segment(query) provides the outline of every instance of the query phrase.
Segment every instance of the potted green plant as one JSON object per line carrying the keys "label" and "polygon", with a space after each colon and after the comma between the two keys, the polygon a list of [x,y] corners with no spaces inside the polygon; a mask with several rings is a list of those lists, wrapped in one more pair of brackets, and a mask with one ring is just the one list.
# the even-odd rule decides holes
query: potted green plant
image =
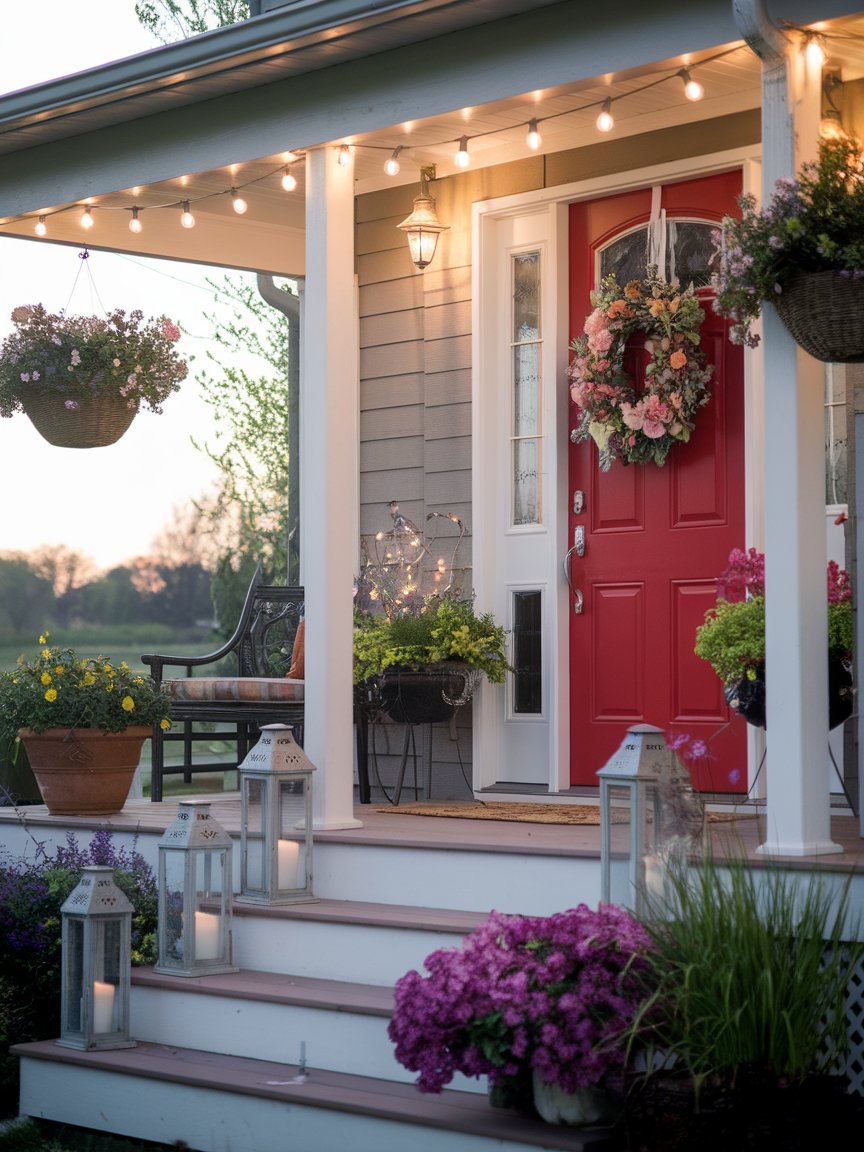
{"label": "potted green plant", "polygon": [[543,1117],[551,1122],[595,1123],[615,1112],[602,1097],[624,1064],[626,1035],[643,997],[637,974],[649,938],[628,910],[605,904],[595,910],[584,905],[547,917],[494,913],[466,938],[461,948],[439,949],[424,960],[425,973],[410,971],[396,982],[394,1010],[388,1033],[395,1046],[395,1059],[417,1075],[420,1092],[439,1093],[457,1072],[469,1076],[487,1075],[495,1102],[530,1107],[532,1099]]}
{"label": "potted green plant", "polygon": [[[723,862],[710,856],[698,861],[674,856],[667,864],[663,897],[654,897],[643,925],[650,943],[634,976],[644,995],[630,1029],[631,1081],[626,1110],[632,1148],[713,1150],[802,1148],[814,1143],[826,1115],[860,1114],[860,1097],[849,1097],[846,1071],[850,1024],[847,1014],[847,990],[864,953],[857,923],[850,922],[849,888],[769,866],[754,868],[737,856]],[[808,1139],[800,1139],[802,1124],[808,1128]]]}
{"label": "potted green plant", "polygon": [[48,633],[39,637],[42,646],[37,656],[29,661],[21,657],[15,669],[0,674],[0,743],[22,740],[45,803],[52,814],[109,814],[120,810],[126,800],[144,740],[151,735],[154,724],[164,728],[170,727],[170,700],[151,678],[132,672],[124,661],[117,665],[102,656],[80,658],[71,648],[48,647]]}
{"label": "potted green plant", "polygon": [[751,329],[765,301],[774,305],[791,335],[808,353],[820,360],[834,362],[859,362],[864,360],[864,179],[859,142],[844,138],[821,141],[818,160],[804,163],[796,180],[778,180],[768,206],[760,210],[753,195],[740,196],[741,219],[727,217],[716,236],[717,254],[712,283],[716,293],[715,311],[732,319],[731,341],[756,347],[759,338]]}
{"label": "potted green plant", "polygon": [[455,706],[467,702],[482,675],[492,683],[502,683],[509,667],[506,654],[506,633],[490,613],[476,613],[472,600],[431,595],[421,602],[419,609],[376,615],[356,613],[353,644],[355,685],[372,685],[376,703],[398,723],[432,722],[450,717]]}
{"label": "potted green plant", "polygon": [[[727,701],[751,724],[765,728],[765,626],[764,555],[751,547],[747,552],[735,548],[730,554],[728,566],[718,579],[718,600],[696,632],[695,653],[709,662],[725,686]],[[829,723],[833,728],[849,717],[852,705],[851,657],[853,637],[852,590],[848,573],[831,560],[827,570],[829,681]]]}
{"label": "potted green plant", "polygon": [[163,403],[187,374],[187,363],[178,356],[175,346],[181,330],[166,317],[145,322],[142,311],[115,310],[105,317],[54,315],[39,304],[14,308],[11,316],[15,329],[0,346],[0,416],[9,418],[18,410],[26,413],[42,436],[54,445],[68,447],[95,447],[114,443],[127,430],[142,404],[159,414]]}

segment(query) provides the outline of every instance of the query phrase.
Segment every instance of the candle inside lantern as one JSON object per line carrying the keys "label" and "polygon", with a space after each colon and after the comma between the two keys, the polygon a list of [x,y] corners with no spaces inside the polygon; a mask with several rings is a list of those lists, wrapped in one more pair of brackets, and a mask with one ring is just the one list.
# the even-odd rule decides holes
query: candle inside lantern
{"label": "candle inside lantern", "polygon": [[114,1019],[115,985],[100,981],[94,981],[93,988],[93,1031],[99,1033],[114,1032]]}
{"label": "candle inside lantern", "polygon": [[665,871],[663,862],[657,854],[650,854],[643,857],[645,888],[650,897],[662,899],[665,894]]}
{"label": "candle inside lantern", "polygon": [[220,954],[219,942],[220,938],[220,916],[213,914],[195,911],[195,960],[208,960],[217,959]]}
{"label": "candle inside lantern", "polygon": [[279,839],[277,844],[278,876],[278,889],[294,889],[302,886],[299,879],[300,845],[298,841]]}

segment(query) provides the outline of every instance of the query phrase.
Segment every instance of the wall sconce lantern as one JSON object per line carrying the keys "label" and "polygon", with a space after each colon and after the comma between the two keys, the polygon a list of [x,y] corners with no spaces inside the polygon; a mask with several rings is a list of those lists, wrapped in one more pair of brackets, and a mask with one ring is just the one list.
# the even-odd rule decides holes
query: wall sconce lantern
{"label": "wall sconce lantern", "polygon": [[665,742],[663,730],[650,725],[637,725],[630,728],[617,752],[597,774],[600,780],[601,856],[601,901],[631,908],[638,915],[646,915],[664,896],[666,863],[671,850],[694,847],[703,833],[704,809],[701,800],[694,795],[688,772]]}
{"label": "wall sconce lantern", "polygon": [[435,167],[421,168],[420,177],[420,195],[414,199],[414,207],[410,216],[400,223],[397,227],[406,233],[412,260],[418,269],[424,270],[434,258],[439,235],[450,227],[441,224],[435,210],[435,201],[429,194],[428,180],[435,178]]}
{"label": "wall sconce lantern", "polygon": [[316,769],[294,738],[291,727],[283,724],[262,725],[260,739],[239,766],[241,801],[241,876],[239,901],[264,904],[284,904],[316,901],[312,888],[313,817],[312,812],[312,775]]}
{"label": "wall sconce lantern", "polygon": [[112,868],[107,866],[86,866],[78,884],[61,907],[62,940],[61,983],[61,1034],[57,1043],[66,1047],[88,1050],[126,1048],[137,1045],[129,1033],[129,1001],[131,970],[131,925],[133,906],[114,881]]}
{"label": "wall sconce lantern", "polygon": [[155,971],[180,976],[200,976],[239,970],[232,963],[232,841],[228,834],[210,814],[210,802],[181,801],[174,821],[158,844],[158,960]]}

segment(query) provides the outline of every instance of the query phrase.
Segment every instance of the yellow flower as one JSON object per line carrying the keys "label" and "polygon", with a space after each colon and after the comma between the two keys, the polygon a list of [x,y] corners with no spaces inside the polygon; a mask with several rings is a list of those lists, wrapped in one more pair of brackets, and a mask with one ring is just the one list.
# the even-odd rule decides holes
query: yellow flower
{"label": "yellow flower", "polygon": [[44,646],[47,642],[48,638],[48,633],[44,633],[39,635],[39,644]]}
{"label": "yellow flower", "polygon": [[57,698],[57,691],[53,688],[49,688],[44,695],[45,700],[49,702],[54,702]]}
{"label": "yellow flower", "polygon": [[129,712],[133,711],[135,707],[135,700],[129,695],[127,695],[122,698],[121,705],[124,711]]}
{"label": "yellow flower", "polygon": [[171,722],[167,719],[162,719],[160,722],[160,727],[162,730],[166,730],[171,727]]}
{"label": "yellow flower", "polygon": [[49,685],[52,681],[52,675],[46,671],[41,674],[40,681],[42,685]]}
{"label": "yellow flower", "polygon": [[121,660],[120,667],[121,671],[125,672],[129,672],[129,667],[127,662]]}
{"label": "yellow flower", "polygon": [[57,665],[54,670],[57,676],[62,676],[65,670],[63,665]]}
{"label": "yellow flower", "polygon": [[51,658],[52,653],[49,648],[44,648],[41,653],[42,658],[47,660]]}
{"label": "yellow flower", "polygon": [[96,678],[95,674],[91,671],[87,671],[82,678],[82,682],[83,686],[91,686],[96,683]]}

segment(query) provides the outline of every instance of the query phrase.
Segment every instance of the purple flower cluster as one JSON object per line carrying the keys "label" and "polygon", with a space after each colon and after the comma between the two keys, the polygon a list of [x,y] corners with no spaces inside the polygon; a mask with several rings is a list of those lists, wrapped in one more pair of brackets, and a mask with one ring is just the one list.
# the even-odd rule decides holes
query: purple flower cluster
{"label": "purple flower cluster", "polygon": [[640,924],[625,909],[603,904],[596,911],[584,905],[546,918],[492,913],[486,923],[467,937],[461,949],[436,950],[425,960],[426,976],[411,970],[396,983],[394,1013],[388,1030],[399,1062],[418,1075],[417,1085],[422,1092],[440,1092],[457,1071],[469,1076],[488,1075],[491,1083],[503,1083],[529,1068],[568,1092],[599,1082],[606,1072],[623,1064],[623,1033],[642,999],[637,980],[648,938]]}

